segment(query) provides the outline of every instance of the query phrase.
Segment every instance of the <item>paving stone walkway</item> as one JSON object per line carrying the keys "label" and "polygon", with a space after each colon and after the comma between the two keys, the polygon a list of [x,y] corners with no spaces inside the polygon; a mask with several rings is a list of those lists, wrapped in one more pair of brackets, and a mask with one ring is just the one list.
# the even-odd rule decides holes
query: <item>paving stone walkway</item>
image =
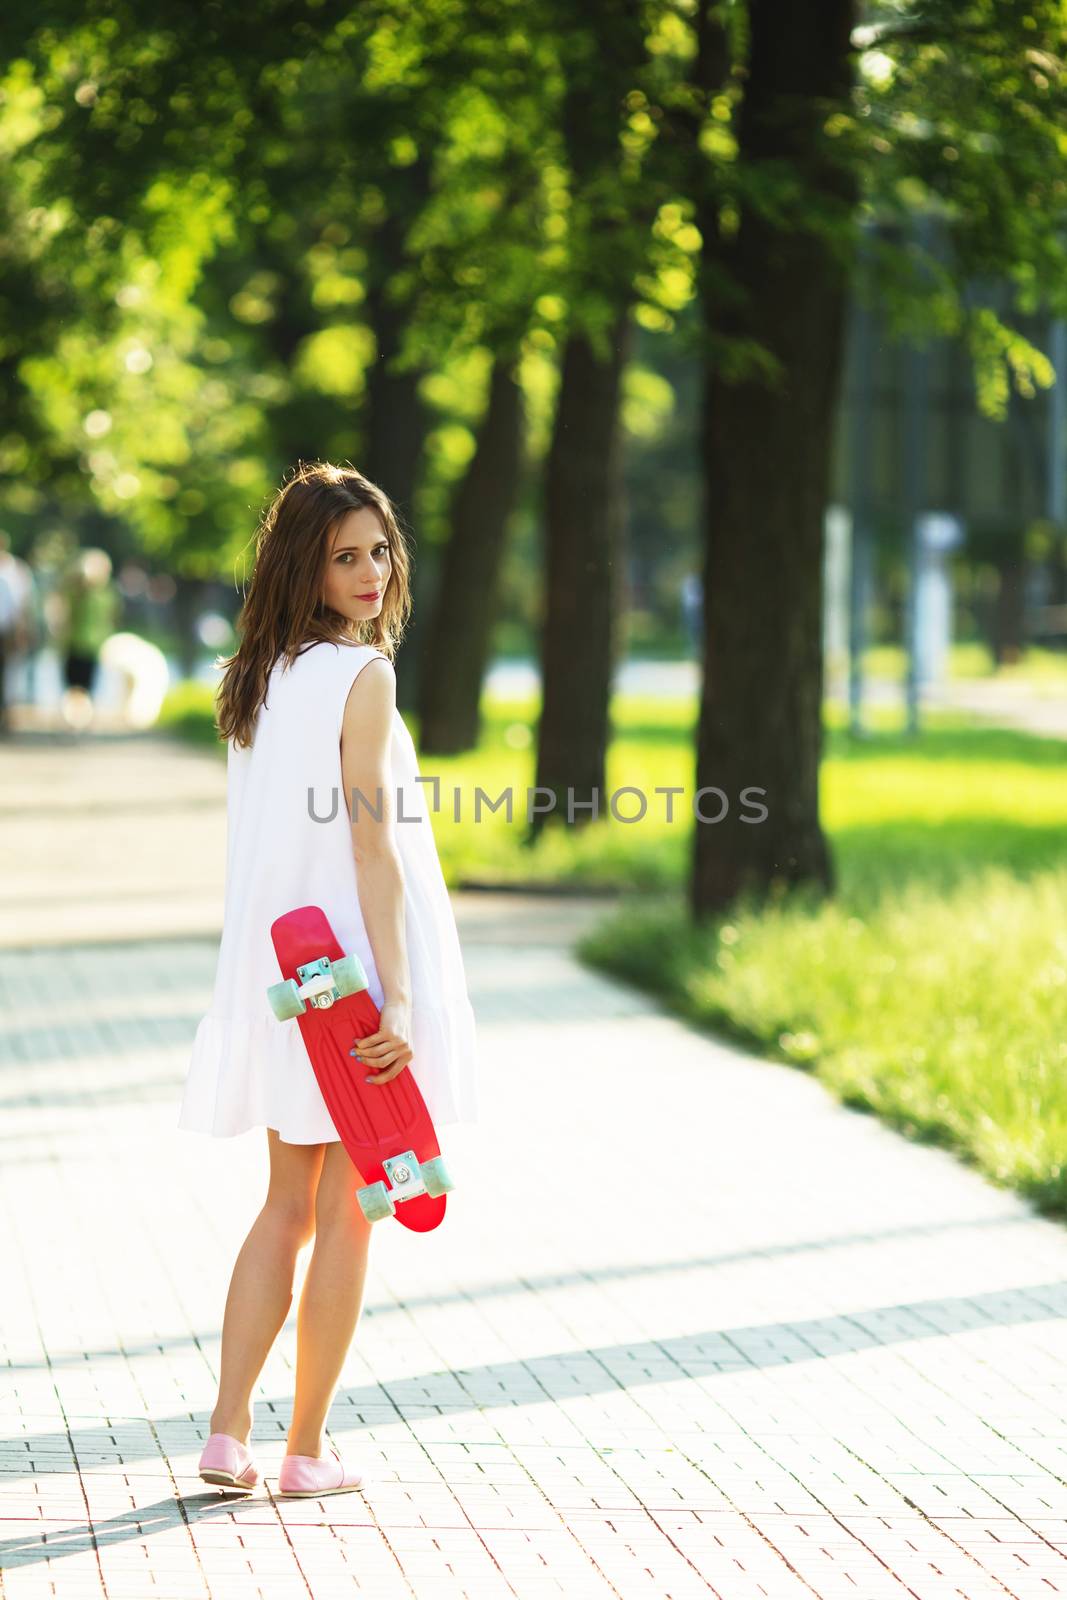
{"label": "paving stone walkway", "polygon": [[283,1327],[257,1389],[253,1441],[266,1487],[244,1499],[209,1489],[195,1474],[215,1391],[222,1308],[234,1255],[263,1198],[265,1135],[216,1142],[175,1128],[189,1042],[213,980],[225,823],[222,767],[159,739],[42,742],[26,734],[1,750],[3,917],[0,942],[0,1588],[5,1599],[232,1600],[346,1597],[620,1597],[625,1600],[1046,1597],[1067,1593],[1067,1233],[941,1151],[913,1145],[869,1117],[837,1105],[811,1077],[712,1042],[574,963],[566,946],[603,906],[477,894],[456,898],[485,1063],[485,1118],[445,1141],[458,1179],[446,1227],[424,1238],[384,1224],[375,1236],[366,1306],[330,1417],[329,1438],[369,1467],[368,1491],[305,1502],[273,1499],[293,1388],[294,1317]]}

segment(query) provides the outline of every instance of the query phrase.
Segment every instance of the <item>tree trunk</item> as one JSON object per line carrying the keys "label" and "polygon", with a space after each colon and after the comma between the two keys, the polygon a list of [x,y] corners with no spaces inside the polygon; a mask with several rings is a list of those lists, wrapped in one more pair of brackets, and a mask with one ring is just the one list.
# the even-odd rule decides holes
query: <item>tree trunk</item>
{"label": "tree trunk", "polygon": [[417,371],[394,372],[390,364],[401,347],[406,315],[388,302],[380,291],[368,294],[368,309],[378,351],[368,373],[367,396],[368,420],[364,461],[364,474],[383,487],[407,524],[412,522],[415,488],[426,432],[426,417],[417,391],[421,376]]}
{"label": "tree trunk", "polygon": [[531,844],[553,815],[581,826],[604,812],[610,696],[617,644],[617,616],[622,590],[622,444],[619,413],[622,378],[632,345],[631,310],[637,274],[648,266],[648,235],[661,186],[644,174],[640,185],[628,179],[622,135],[630,116],[629,97],[648,66],[647,16],[641,7],[591,0],[579,12],[562,0],[551,13],[558,19],[561,67],[566,86],[558,116],[571,179],[573,234],[569,237],[566,285],[570,308],[551,443],[545,470],[545,609],[541,632],[542,697],[535,782],[554,796],[554,808],[533,816],[525,841]]}
{"label": "tree trunk", "polygon": [[451,536],[442,556],[440,584],[420,663],[419,725],[421,750],[434,754],[454,754],[471,748],[478,742],[481,687],[487,664],[507,525],[515,502],[522,457],[524,422],[523,394],[516,376],[517,355],[512,351],[494,360],[486,409],[478,432],[475,453],[453,496],[450,516]]}
{"label": "tree trunk", "polygon": [[1049,581],[1049,603],[1053,605],[1067,605],[1067,539],[1061,533],[1054,534],[1052,551],[1049,561],[1050,574]]}
{"label": "tree trunk", "polygon": [[[553,436],[546,469],[545,510],[547,591],[541,650],[543,696],[535,783],[555,795],[554,814],[568,818],[568,789],[579,806],[599,795],[598,815],[604,812],[611,683],[614,667],[622,540],[620,397],[621,381],[631,343],[632,327],[628,306],[618,314],[606,358],[598,356],[584,333],[572,334],[565,348]],[[533,818],[529,836],[534,838],[548,821],[548,812]],[[573,822],[579,825],[594,819],[589,808],[574,811]]]}
{"label": "tree trunk", "polygon": [[394,299],[389,290],[396,274],[410,265],[406,251],[407,233],[431,192],[431,168],[425,154],[393,182],[385,220],[366,240],[372,268],[366,296],[366,317],[375,337],[376,354],[368,372],[363,459],[355,464],[387,493],[395,505],[411,552],[414,607],[396,661],[398,704],[406,709],[414,705],[423,616],[434,574],[424,571],[424,543],[420,549],[414,534],[415,499],[430,418],[418,392],[423,373],[415,369],[397,371],[393,365],[403,346],[403,335],[410,313],[407,305]]}
{"label": "tree trunk", "polygon": [[1021,553],[1003,556],[997,563],[998,583],[994,620],[993,652],[996,666],[1012,665],[1020,660],[1025,642],[1025,563]]}
{"label": "tree trunk", "polygon": [[[801,180],[802,192],[783,224],[775,226],[741,198],[738,230],[731,238],[719,234],[716,205],[703,200],[698,223],[705,243],[700,288],[708,330],[760,342],[781,364],[777,385],[751,373],[734,382],[715,364],[706,374],[702,426],[705,483],[704,678],[698,730],[697,785],[722,791],[728,808],[722,821],[695,822],[690,908],[695,919],[719,912],[744,891],[759,897],[788,884],[811,882],[829,890],[833,873],[819,818],[818,783],[822,741],[822,605],[823,517],[827,497],[833,417],[841,364],[847,272],[807,223],[813,207],[847,216],[855,200],[855,180],[829,148],[821,126],[836,104],[848,104],[853,0],[801,0],[787,8],[767,0],[751,0],[748,68],[738,126],[738,168],[750,177],[779,163]],[[704,816],[717,819],[725,801],[713,792],[697,801]],[[719,288],[724,270],[735,287],[724,307]]]}
{"label": "tree trunk", "polygon": [[175,588],[172,613],[174,619],[178,662],[183,677],[188,679],[194,676],[202,647],[195,628],[203,603],[204,582],[199,578],[176,574],[174,578]]}
{"label": "tree trunk", "polygon": [[418,391],[421,374],[414,371],[390,371],[390,362],[400,348],[406,314],[386,300],[382,285],[368,293],[367,308],[378,351],[368,376],[366,445],[361,470],[387,493],[395,506],[412,555],[412,590],[415,604],[396,661],[398,704],[406,708],[413,704],[419,641],[416,637],[430,577],[423,569],[422,555],[426,545],[419,546],[414,536],[414,499],[428,422]]}

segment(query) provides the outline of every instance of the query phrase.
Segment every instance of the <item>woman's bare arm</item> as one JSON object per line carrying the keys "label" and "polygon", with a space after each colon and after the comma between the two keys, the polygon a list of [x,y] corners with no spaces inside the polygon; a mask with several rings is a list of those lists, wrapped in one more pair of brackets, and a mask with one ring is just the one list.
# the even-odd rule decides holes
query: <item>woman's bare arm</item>
{"label": "woman's bare arm", "polygon": [[346,702],[341,731],[341,765],[346,804],[349,815],[360,905],[384,994],[379,1031],[357,1042],[359,1055],[374,1071],[376,1084],[393,1078],[411,1061],[411,981],[406,942],[404,876],[395,833],[395,797],[389,756],[395,708],[395,673],[389,661],[373,659],[357,675]]}

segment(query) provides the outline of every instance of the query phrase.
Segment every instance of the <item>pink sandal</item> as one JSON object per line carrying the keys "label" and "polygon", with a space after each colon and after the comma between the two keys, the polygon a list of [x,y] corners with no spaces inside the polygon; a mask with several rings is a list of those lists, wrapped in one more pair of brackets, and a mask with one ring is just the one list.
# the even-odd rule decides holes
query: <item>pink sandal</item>
{"label": "pink sandal", "polygon": [[199,1474],[204,1481],[215,1485],[248,1491],[255,1488],[259,1480],[259,1474],[249,1450],[242,1442],[223,1433],[211,1433],[205,1445],[199,1463]]}
{"label": "pink sandal", "polygon": [[279,1494],[296,1497],[313,1497],[363,1488],[365,1479],[364,1474],[346,1465],[331,1445],[329,1455],[321,1457],[285,1455],[279,1474],[278,1483]]}

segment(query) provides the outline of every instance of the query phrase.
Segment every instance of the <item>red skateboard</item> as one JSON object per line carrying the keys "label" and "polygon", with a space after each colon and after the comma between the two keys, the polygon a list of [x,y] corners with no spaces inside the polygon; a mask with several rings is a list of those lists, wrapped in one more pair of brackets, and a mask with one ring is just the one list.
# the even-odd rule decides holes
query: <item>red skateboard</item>
{"label": "red skateboard", "polygon": [[356,1196],[369,1222],[393,1215],[412,1231],[430,1231],[443,1221],[450,1180],[430,1115],[409,1065],[397,1077],[380,1086],[365,1082],[369,1068],[349,1053],[356,1040],[378,1030],[380,1014],[368,990],[366,973],[358,957],[344,954],[322,909],[307,905],[284,914],[271,925],[271,936],[284,979],[266,990],[272,1010],[282,1022],[296,1017],[312,1066],[335,1127],[364,1184]]}

